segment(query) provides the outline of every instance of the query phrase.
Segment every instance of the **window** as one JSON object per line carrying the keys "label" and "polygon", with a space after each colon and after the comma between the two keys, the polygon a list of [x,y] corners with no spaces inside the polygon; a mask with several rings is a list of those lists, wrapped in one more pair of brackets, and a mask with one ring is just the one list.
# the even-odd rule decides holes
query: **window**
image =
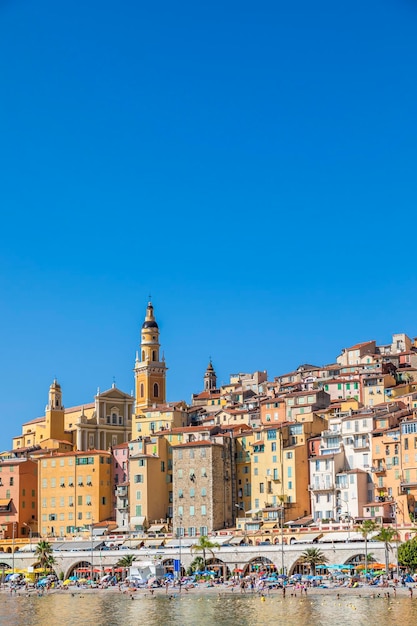
{"label": "window", "polygon": [[264,483],[259,483],[259,491],[260,493],[264,493]]}
{"label": "window", "polygon": [[205,517],[206,513],[206,505],[201,505],[201,515],[204,515]]}
{"label": "window", "polygon": [[194,488],[190,488],[189,492],[189,496],[190,498],[194,498],[195,496],[195,490]]}
{"label": "window", "polygon": [[189,508],[189,514],[190,516],[194,516],[195,514],[195,508],[192,504]]}
{"label": "window", "polygon": [[204,486],[201,490],[201,496],[205,497],[207,494],[206,488]]}
{"label": "window", "polygon": [[143,475],[139,474],[134,476],[134,482],[137,483],[143,483]]}
{"label": "window", "polygon": [[158,383],[154,383],[153,388],[153,394],[154,398],[158,398],[159,396],[159,387]]}

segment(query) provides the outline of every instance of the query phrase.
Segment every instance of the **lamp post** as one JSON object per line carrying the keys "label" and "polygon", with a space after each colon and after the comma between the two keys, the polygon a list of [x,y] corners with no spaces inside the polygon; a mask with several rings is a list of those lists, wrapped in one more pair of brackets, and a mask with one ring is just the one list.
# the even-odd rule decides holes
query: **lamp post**
{"label": "lamp post", "polygon": [[397,520],[398,505],[395,501],[393,506],[395,518],[396,542],[396,574],[398,580],[399,578],[399,569],[398,548],[398,518]]}
{"label": "lamp post", "polygon": [[182,577],[181,560],[181,547],[182,527],[182,518],[180,515],[179,520],[178,534],[179,536],[179,591],[181,594],[181,581]]}
{"label": "lamp post", "polygon": [[27,527],[29,530],[29,536],[30,548],[30,552],[32,552],[32,529],[30,525],[28,523],[24,522],[23,521],[23,526]]}
{"label": "lamp post", "polygon": [[93,563],[94,557],[94,536],[93,532],[94,526],[94,519],[92,519],[91,524],[91,582],[93,581],[94,567]]}
{"label": "lamp post", "polygon": [[280,523],[281,545],[281,572],[284,576],[285,573],[284,568],[284,550],[283,535],[284,513],[284,503],[282,500],[280,510]]}
{"label": "lamp post", "polygon": [[13,522],[12,525],[12,574],[16,573],[15,572],[15,524],[17,523]]}

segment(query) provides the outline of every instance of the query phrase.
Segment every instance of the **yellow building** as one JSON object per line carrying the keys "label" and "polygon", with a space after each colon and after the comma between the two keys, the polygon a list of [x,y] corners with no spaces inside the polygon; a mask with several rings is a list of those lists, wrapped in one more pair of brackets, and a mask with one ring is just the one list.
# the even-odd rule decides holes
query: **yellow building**
{"label": "yellow building", "polygon": [[188,423],[188,412],[186,403],[182,401],[158,405],[154,408],[150,408],[135,416],[134,425],[134,430],[135,436],[143,436],[141,437],[151,436],[160,431],[167,431],[176,428],[186,427]]}
{"label": "yellow building", "polygon": [[85,450],[92,449],[107,449],[111,446],[126,442],[131,438],[132,426],[132,415],[134,404],[134,398],[116,388],[115,384],[108,390],[101,393],[97,392],[94,403],[72,407],[65,409],[62,402],[62,394],[61,387],[55,379],[49,390],[48,402],[44,416],[25,423],[22,428],[22,434],[13,438],[13,450],[24,448],[39,448],[57,450],[63,452],[69,449]]}
{"label": "yellow building", "polygon": [[129,443],[129,490],[130,524],[131,530],[142,531],[147,528],[153,523],[163,521],[172,517],[172,503],[170,508],[172,501],[172,455],[170,464],[169,442],[165,436],[145,437],[141,436]]}
{"label": "yellow building", "polygon": [[79,452],[59,453],[42,457],[38,459],[39,529],[42,536],[72,536],[76,533],[88,529],[92,524],[97,523],[110,519],[113,515],[113,497],[112,454],[105,451],[92,450],[87,452]]}

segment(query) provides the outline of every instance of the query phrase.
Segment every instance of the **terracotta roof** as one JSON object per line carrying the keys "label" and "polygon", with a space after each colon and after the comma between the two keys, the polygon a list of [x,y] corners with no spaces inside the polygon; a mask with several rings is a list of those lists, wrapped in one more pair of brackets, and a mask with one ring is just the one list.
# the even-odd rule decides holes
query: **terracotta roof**
{"label": "terracotta roof", "polygon": [[211,446],[217,443],[210,440],[197,440],[195,441],[187,442],[179,444],[176,444],[172,446],[173,448],[184,447],[206,446]]}
{"label": "terracotta roof", "polygon": [[365,346],[370,344],[374,344],[376,342],[373,340],[369,341],[368,341],[356,344],[353,346],[349,348],[346,349],[349,350],[359,349]]}
{"label": "terracotta roof", "polygon": [[112,446],[113,450],[118,449],[128,448],[128,443],[126,442]]}

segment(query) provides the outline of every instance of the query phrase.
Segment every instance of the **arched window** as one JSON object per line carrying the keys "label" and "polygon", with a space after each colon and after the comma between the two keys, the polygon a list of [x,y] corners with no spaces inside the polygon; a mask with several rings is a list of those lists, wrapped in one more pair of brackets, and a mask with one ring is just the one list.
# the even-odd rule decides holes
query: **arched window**
{"label": "arched window", "polygon": [[156,356],[156,352],[154,349],[152,352],[152,361],[156,362],[155,361],[157,360]]}
{"label": "arched window", "polygon": [[153,390],[153,394],[155,398],[158,398],[159,396],[159,387],[158,383],[154,383]]}
{"label": "arched window", "polygon": [[145,360],[145,352],[146,351],[142,350],[142,362],[146,361]]}
{"label": "arched window", "polygon": [[144,385],[142,382],[140,385],[140,396],[143,397],[144,397]]}

